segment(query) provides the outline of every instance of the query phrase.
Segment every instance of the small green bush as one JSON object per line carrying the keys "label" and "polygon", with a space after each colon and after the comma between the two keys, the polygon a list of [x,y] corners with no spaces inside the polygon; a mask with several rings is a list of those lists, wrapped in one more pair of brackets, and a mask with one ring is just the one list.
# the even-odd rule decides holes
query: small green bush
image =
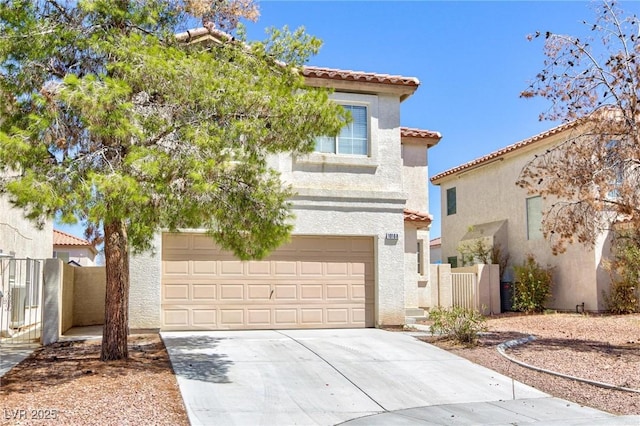
{"label": "small green bush", "polygon": [[528,255],[524,263],[519,266],[514,266],[516,281],[514,288],[514,292],[513,309],[525,312],[543,312],[545,302],[551,294],[552,282],[552,272],[551,268],[543,268],[537,263],[532,255]]}
{"label": "small green bush", "polygon": [[469,345],[473,345],[477,344],[478,338],[478,333],[487,330],[486,319],[476,310],[459,307],[445,308],[437,307],[429,312],[429,318],[434,322],[430,327],[431,332],[435,334],[440,334],[461,343]]}

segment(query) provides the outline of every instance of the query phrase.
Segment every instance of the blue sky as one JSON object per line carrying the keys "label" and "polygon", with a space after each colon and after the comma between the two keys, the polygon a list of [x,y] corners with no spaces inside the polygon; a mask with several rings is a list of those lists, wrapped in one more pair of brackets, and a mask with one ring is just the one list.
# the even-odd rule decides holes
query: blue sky
{"label": "blue sky", "polygon": [[[263,39],[263,28],[271,26],[305,27],[307,32],[323,40],[324,44],[319,54],[310,60],[310,65],[418,77],[422,84],[414,95],[402,104],[401,125],[439,131],[444,136],[438,146],[429,150],[429,176],[433,175],[546,130],[559,123],[538,121],[538,115],[550,106],[545,100],[520,99],[519,94],[541,69],[544,58],[542,40],[528,41],[526,36],[539,30],[576,35],[590,33],[590,27],[583,25],[582,20],[593,22],[595,15],[593,8],[598,4],[588,1],[538,1],[534,2],[512,1],[479,2],[474,1],[260,1],[261,19],[248,27],[249,39]],[[440,190],[430,185],[430,213],[435,215],[430,237],[440,236]],[[640,12],[640,3],[621,2],[624,12]]]}
{"label": "blue sky", "polygon": [[[546,130],[558,123],[538,122],[538,115],[550,106],[543,100],[520,99],[519,94],[541,69],[544,58],[542,40],[529,42],[525,36],[539,30],[576,35],[589,33],[589,27],[582,24],[582,20],[593,21],[595,3],[588,1],[535,1],[454,2],[440,1],[265,1],[260,2],[261,17],[258,22],[247,26],[249,39],[263,39],[265,27],[287,25],[293,29],[304,26],[309,33],[323,40],[324,44],[319,54],[310,60],[311,65],[418,77],[422,84],[415,94],[402,104],[401,119],[403,126],[440,131],[443,137],[438,146],[429,150],[429,172],[430,176]],[[437,187],[429,186],[430,211],[434,216],[431,238],[440,236],[440,193]],[[626,2],[620,4],[626,12],[640,12],[640,3]],[[62,229],[81,236],[82,230],[66,226]]]}

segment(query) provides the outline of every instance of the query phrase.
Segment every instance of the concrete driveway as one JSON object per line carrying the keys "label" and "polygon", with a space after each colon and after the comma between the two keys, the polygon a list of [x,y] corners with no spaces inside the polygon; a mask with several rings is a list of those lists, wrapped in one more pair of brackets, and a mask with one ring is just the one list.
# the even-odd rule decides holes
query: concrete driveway
{"label": "concrete driveway", "polygon": [[192,425],[219,425],[224,424],[251,425],[336,424],[353,420],[352,424],[499,424],[541,422],[564,424],[583,424],[576,422],[588,420],[590,425],[600,420],[616,421],[614,417],[602,412],[557,399],[502,375],[415,339],[408,334],[372,329],[353,330],[309,330],[202,332],[163,332],[162,336],[168,349]]}

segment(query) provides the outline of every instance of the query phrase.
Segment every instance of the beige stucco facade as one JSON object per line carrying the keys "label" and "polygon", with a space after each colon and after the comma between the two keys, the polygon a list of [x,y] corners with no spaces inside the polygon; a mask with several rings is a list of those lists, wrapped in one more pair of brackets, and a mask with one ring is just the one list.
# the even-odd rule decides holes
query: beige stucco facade
{"label": "beige stucco facade", "polygon": [[[556,256],[552,255],[551,244],[539,234],[528,235],[528,231],[534,224],[528,224],[527,199],[532,195],[527,195],[526,190],[514,185],[524,166],[533,156],[562,141],[567,137],[569,129],[559,129],[539,135],[433,177],[432,182],[440,187],[442,207],[442,261],[447,264],[449,257],[457,257],[460,266],[460,255],[457,249],[460,243],[469,238],[484,238],[493,244],[500,244],[501,249],[510,255],[510,265],[522,264],[528,254],[532,254],[540,265],[553,267],[554,286],[552,299],[547,303],[550,308],[573,311],[584,302],[586,311],[600,311],[605,309],[602,291],[608,289],[610,281],[608,275],[603,269],[602,260],[608,256],[607,238],[603,235],[592,248],[577,244],[571,245],[565,253]],[[456,214],[447,214],[447,191],[455,187]],[[509,268],[502,281],[513,281],[513,270]],[[548,207],[549,200],[541,199],[542,212]]]}
{"label": "beige stucco facade", "polygon": [[[427,183],[427,148],[436,144],[440,138],[439,134],[430,131],[426,136],[404,137],[400,123],[401,102],[417,89],[418,83],[415,79],[404,79],[402,84],[390,82],[389,76],[377,75],[359,78],[352,73],[348,78],[335,77],[327,78],[318,77],[323,71],[313,70],[314,75],[306,80],[310,86],[330,86],[336,89],[332,96],[334,101],[344,104],[365,106],[367,110],[368,134],[368,154],[361,156],[317,153],[301,156],[285,154],[275,155],[269,158],[269,166],[280,173],[283,183],[292,187],[296,195],[292,199],[292,211],[295,217],[292,237],[347,237],[344,241],[365,238],[373,243],[374,326],[404,324],[407,309],[417,308],[419,299],[419,281],[428,280],[428,223],[425,219],[428,210]],[[130,328],[161,328],[163,317],[163,261],[163,233],[159,233],[155,240],[155,254],[145,254],[131,257]],[[422,223],[409,223],[404,220],[406,208],[421,213]],[[421,261],[424,266],[422,274],[418,273],[417,241],[424,240]]]}
{"label": "beige stucco facade", "polygon": [[20,209],[13,207],[6,197],[0,195],[0,253],[3,255],[11,255],[16,258],[26,258],[39,259],[50,258],[52,255],[52,230],[53,226],[51,221],[46,221],[41,229],[33,222],[24,217],[24,212]]}

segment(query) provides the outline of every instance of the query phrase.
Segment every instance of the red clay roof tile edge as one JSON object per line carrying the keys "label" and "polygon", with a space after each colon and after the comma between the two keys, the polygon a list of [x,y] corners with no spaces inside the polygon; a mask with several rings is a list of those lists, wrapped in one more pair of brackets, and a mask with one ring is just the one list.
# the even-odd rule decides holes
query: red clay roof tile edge
{"label": "red clay roof tile edge", "polygon": [[435,175],[429,180],[436,185],[436,181],[446,177],[470,168],[501,157],[506,154],[525,147],[551,136],[574,127],[580,122],[578,120],[561,124],[551,129],[493,152],[484,156],[478,158]]}

